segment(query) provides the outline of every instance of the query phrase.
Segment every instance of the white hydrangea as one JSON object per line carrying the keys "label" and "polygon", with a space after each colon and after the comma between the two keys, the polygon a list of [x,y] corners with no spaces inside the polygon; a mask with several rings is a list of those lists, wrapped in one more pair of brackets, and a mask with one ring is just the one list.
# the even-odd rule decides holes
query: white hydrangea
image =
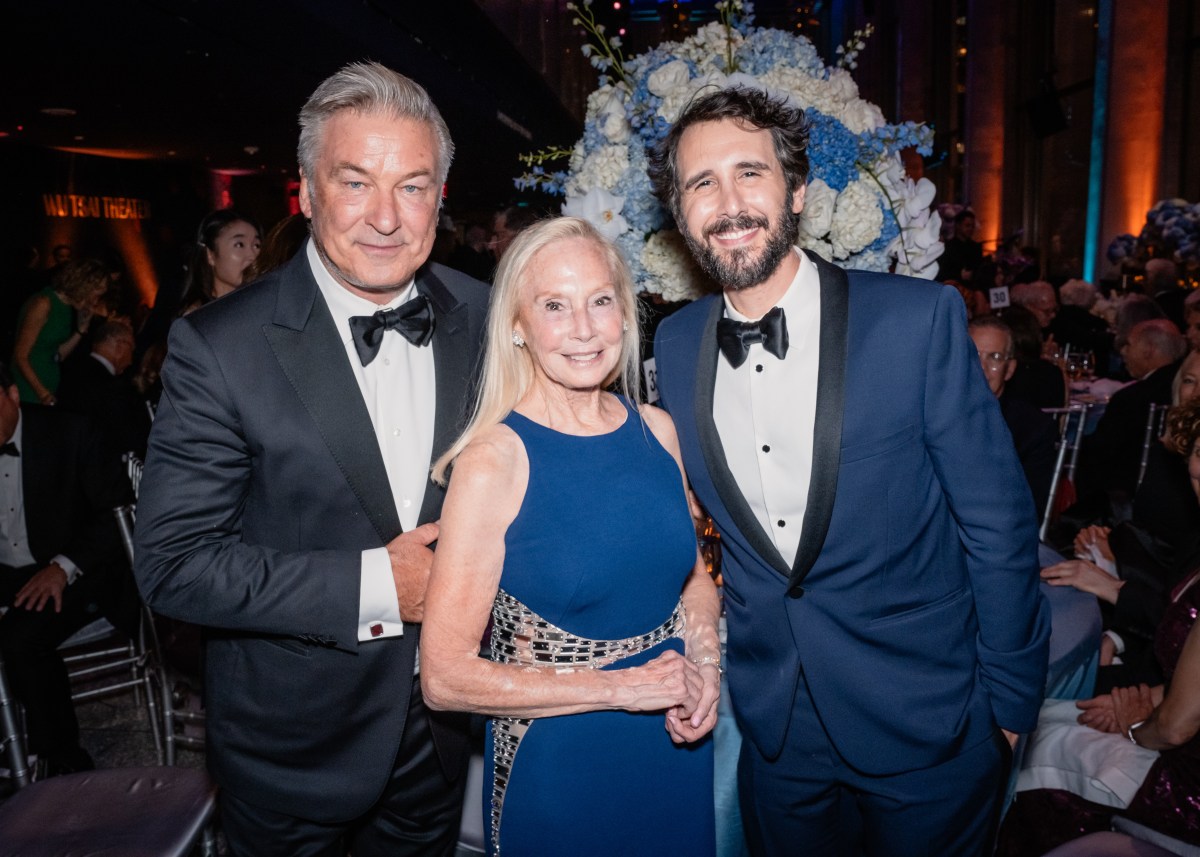
{"label": "white hydrangea", "polygon": [[629,166],[628,148],[623,145],[611,145],[602,147],[576,165],[574,156],[572,157],[571,174],[565,188],[567,197],[580,196],[595,188],[612,188],[618,183]]}
{"label": "white hydrangea", "polygon": [[719,22],[711,22],[701,28],[692,36],[680,43],[672,53],[686,60],[691,60],[699,69],[708,66],[724,68],[726,52],[729,48],[728,38],[732,35],[732,48],[735,52],[745,39],[737,30],[729,31]]}
{"label": "white hydrangea", "polygon": [[829,231],[832,223],[837,194],[822,179],[815,179],[809,183],[805,194],[803,208],[801,214],[799,228],[801,236],[811,239],[822,239]]}
{"label": "white hydrangea", "polygon": [[663,230],[649,236],[641,255],[641,263],[651,279],[645,284],[649,290],[659,292],[666,301],[674,302],[697,299],[704,293],[705,277],[696,264],[680,233],[675,230]]}
{"label": "white hydrangea", "polygon": [[859,134],[879,128],[887,123],[881,109],[877,106],[862,99],[855,99],[842,107],[837,117],[852,133]]}
{"label": "white hydrangea", "polygon": [[850,183],[838,196],[833,216],[830,233],[835,258],[840,260],[861,251],[879,236],[883,223],[883,216],[876,194],[862,179]]}
{"label": "white hydrangea", "polygon": [[629,140],[631,129],[626,116],[624,103],[628,93],[627,89],[623,84],[618,86],[605,85],[588,96],[587,111],[588,118],[596,120],[601,131],[612,144],[625,144]]}

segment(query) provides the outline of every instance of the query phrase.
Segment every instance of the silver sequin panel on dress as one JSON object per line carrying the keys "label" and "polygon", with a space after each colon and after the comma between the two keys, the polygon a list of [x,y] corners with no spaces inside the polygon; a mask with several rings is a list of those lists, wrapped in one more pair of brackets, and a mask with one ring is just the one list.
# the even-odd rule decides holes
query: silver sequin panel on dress
{"label": "silver sequin panel on dress", "polygon": [[[678,604],[668,620],[648,633],[618,640],[594,640],[574,635],[548,622],[505,591],[500,590],[495,599],[492,612],[494,621],[490,640],[492,659],[498,662],[529,667],[599,669],[629,656],[643,652],[669,639],[682,636],[685,626],[683,606]],[[504,800],[517,750],[533,719],[495,717],[492,721],[494,775],[490,816],[491,836],[494,855],[500,856],[499,832]]]}

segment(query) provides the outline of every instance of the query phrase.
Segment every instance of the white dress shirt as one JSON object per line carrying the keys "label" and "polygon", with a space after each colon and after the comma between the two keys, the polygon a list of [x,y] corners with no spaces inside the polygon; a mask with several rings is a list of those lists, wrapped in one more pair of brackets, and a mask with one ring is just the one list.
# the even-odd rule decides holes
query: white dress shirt
{"label": "white dress shirt", "polygon": [[[23,473],[21,456],[0,456],[0,564],[15,568],[28,567],[36,562],[29,544],[23,490]],[[50,562],[60,566],[66,572],[68,586],[83,573],[68,557],[60,554],[55,556]],[[10,440],[15,446],[19,454],[23,454],[22,437],[22,418],[18,414],[18,421]]]}
{"label": "white dress shirt", "polygon": [[[358,296],[341,286],[326,269],[310,238],[306,250],[309,264],[332,316],[371,419],[402,528],[406,531],[416,528],[429,477],[433,445],[435,401],[435,367],[432,347],[415,347],[396,331],[385,331],[377,357],[364,368],[354,346],[348,319],[399,306],[416,295],[415,280],[410,282],[396,298],[381,306]],[[403,629],[387,548],[363,550],[358,637],[360,641],[402,635]]]}
{"label": "white dress shirt", "polygon": [[[750,344],[747,360],[736,370],[723,355],[719,355],[714,390],[714,419],[730,471],[754,514],[789,566],[793,564],[799,543],[811,477],[819,358],[820,312],[820,284],[817,269],[800,250],[794,249],[801,261],[794,279],[777,305],[783,309],[790,344],[784,360],[778,359],[759,343]],[[725,296],[725,317],[740,321],[756,321],[738,313]]]}

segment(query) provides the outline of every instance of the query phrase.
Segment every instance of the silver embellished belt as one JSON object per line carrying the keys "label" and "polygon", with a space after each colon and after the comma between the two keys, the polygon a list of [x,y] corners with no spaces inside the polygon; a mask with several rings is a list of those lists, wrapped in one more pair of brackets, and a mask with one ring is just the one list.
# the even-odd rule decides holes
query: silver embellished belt
{"label": "silver embellished belt", "polygon": [[[644,634],[617,640],[594,640],[574,635],[548,622],[514,597],[500,589],[493,604],[493,627],[490,640],[492,659],[501,663],[544,668],[565,668],[598,669],[652,648],[669,639],[681,636],[685,626],[685,616],[682,604],[677,604],[670,617],[658,627]],[[492,721],[494,775],[490,813],[491,835],[494,855],[500,856],[499,832],[504,800],[517,750],[533,720],[495,716]]]}

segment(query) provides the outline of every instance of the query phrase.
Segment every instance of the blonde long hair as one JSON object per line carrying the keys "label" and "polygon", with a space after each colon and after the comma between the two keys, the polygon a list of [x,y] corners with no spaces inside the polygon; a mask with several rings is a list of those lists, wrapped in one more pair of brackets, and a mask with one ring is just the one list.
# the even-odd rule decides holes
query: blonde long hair
{"label": "blonde long hair", "polygon": [[522,232],[504,255],[498,267],[487,320],[481,377],[472,416],[462,434],[433,465],[431,476],[435,483],[445,486],[451,465],[458,456],[480,433],[503,420],[528,392],[534,381],[533,361],[527,349],[515,347],[512,336],[518,316],[520,291],[539,252],[554,243],[576,238],[591,242],[599,251],[609,272],[625,325],[619,361],[604,382],[605,388],[612,385],[632,403],[636,404],[639,387],[640,342],[637,305],[630,272],[619,250],[585,220],[569,216],[539,221]]}

